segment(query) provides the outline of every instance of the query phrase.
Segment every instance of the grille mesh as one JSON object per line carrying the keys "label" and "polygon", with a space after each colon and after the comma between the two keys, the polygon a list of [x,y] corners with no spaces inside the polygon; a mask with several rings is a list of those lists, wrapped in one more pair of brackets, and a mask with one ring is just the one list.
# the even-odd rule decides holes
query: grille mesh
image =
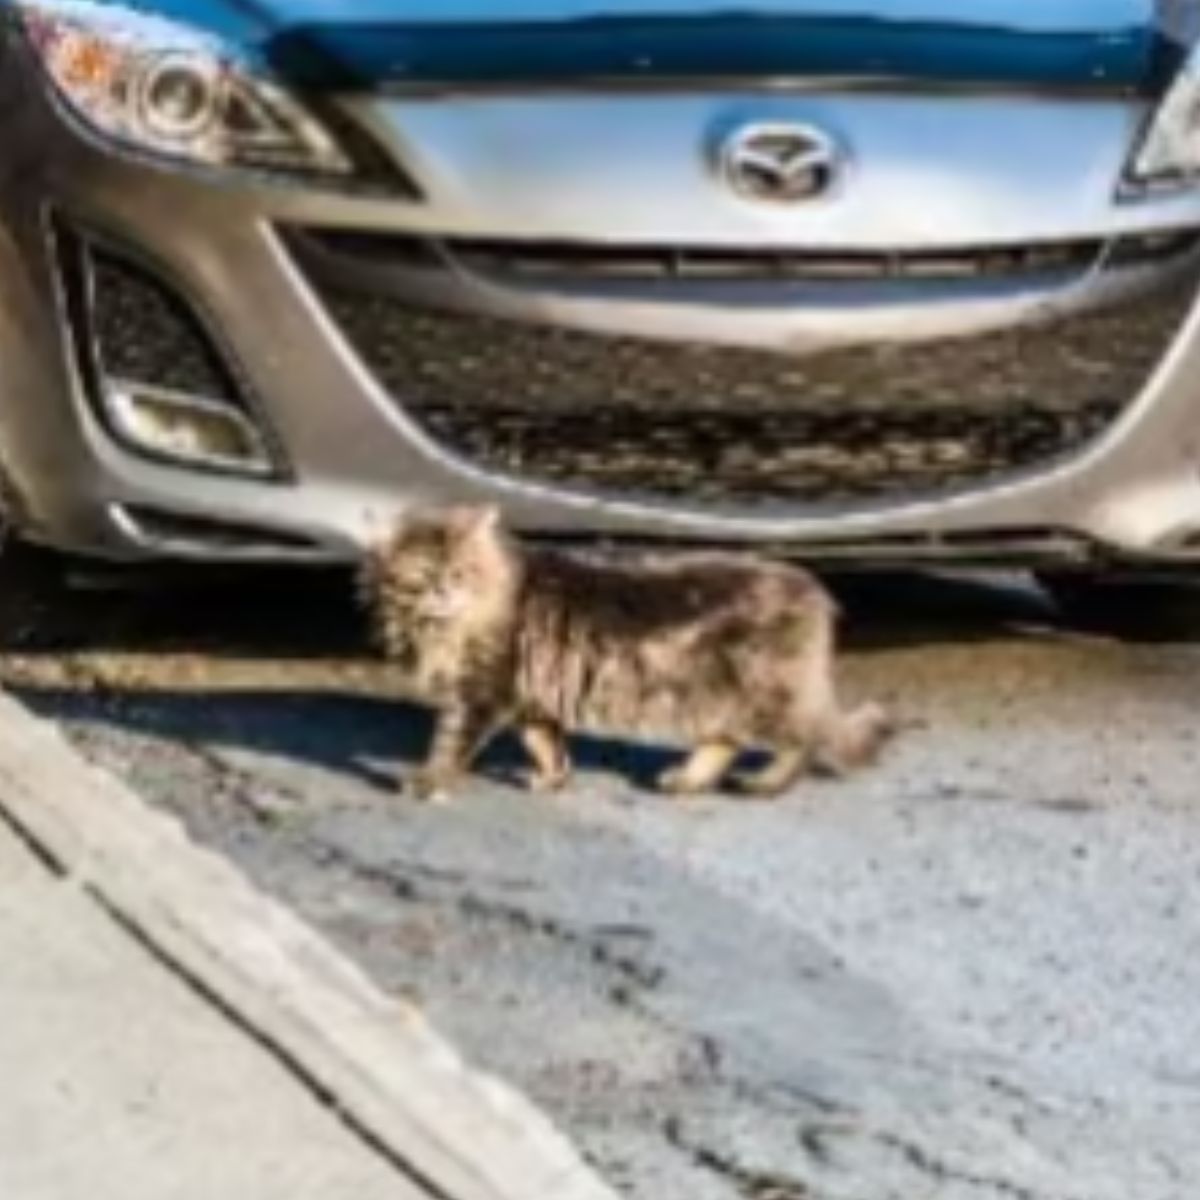
{"label": "grille mesh", "polygon": [[238,404],[241,398],[240,390],[194,313],[175,295],[149,273],[128,260],[97,247],[89,247],[92,296],[91,319],[100,368],[106,375]]}
{"label": "grille mesh", "polygon": [[[71,348],[85,393],[97,418],[114,440],[141,456],[201,471],[251,472],[257,479],[282,478],[287,474],[283,449],[270,428],[261,405],[232,356],[227,358],[219,341],[219,327],[203,319],[190,301],[154,269],[144,266],[139,254],[118,249],[61,219],[54,221],[62,294],[68,319]],[[273,460],[269,475],[258,461],[225,461],[177,454],[133,436],[113,408],[111,387],[118,382],[142,389],[162,389],[239,410],[244,421],[253,426]]]}
{"label": "grille mesh", "polygon": [[486,469],[555,484],[716,504],[811,503],[918,497],[1052,462],[1084,446],[1107,428],[1141,390],[1173,340],[1193,302],[1198,279],[1177,277],[1173,285],[1124,305],[1001,332],[929,344],[876,346],[797,357],[760,351],[620,338],[413,307],[407,302],[324,285],[325,303],[361,357],[406,412],[445,447]]}

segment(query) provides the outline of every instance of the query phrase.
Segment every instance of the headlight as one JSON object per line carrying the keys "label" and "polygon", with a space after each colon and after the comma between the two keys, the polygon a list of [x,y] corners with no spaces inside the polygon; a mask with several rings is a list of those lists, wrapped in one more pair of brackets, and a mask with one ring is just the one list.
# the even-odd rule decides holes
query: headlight
{"label": "headlight", "polygon": [[1157,110],[1130,164],[1126,182],[1136,189],[1185,186],[1200,180],[1200,58],[1193,52]]}
{"label": "headlight", "polygon": [[269,80],[215,38],[191,27],[97,0],[47,0],[19,5],[27,35],[60,95],[86,123],[110,137],[141,150],[211,166],[348,176],[354,167],[325,128],[296,98]]}

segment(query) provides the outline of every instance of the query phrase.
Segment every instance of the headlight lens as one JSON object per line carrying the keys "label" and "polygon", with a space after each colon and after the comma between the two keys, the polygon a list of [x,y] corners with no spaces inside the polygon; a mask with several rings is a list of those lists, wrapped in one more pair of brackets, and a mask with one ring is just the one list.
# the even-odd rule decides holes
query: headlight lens
{"label": "headlight lens", "polygon": [[1162,101],[1130,164],[1127,181],[1138,189],[1187,186],[1200,179],[1200,59],[1193,53]]}
{"label": "headlight lens", "polygon": [[349,176],[354,166],[321,123],[295,97],[254,70],[215,38],[184,25],[93,0],[47,1],[20,5],[26,31],[52,81],[73,110],[95,129],[132,147],[209,166]]}

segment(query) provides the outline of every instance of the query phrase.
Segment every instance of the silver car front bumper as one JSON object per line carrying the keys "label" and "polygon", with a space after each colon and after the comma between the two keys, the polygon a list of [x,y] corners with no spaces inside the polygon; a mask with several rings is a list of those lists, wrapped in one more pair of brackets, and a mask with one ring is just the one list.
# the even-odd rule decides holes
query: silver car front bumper
{"label": "silver car front bumper", "polygon": [[[0,162],[0,364],[0,453],[11,497],[29,536],[63,547],[118,557],[349,558],[387,514],[417,502],[498,501],[519,526],[545,535],[758,543],[856,559],[1050,559],[1098,553],[1185,563],[1200,555],[1200,322],[1194,310],[1200,201],[1194,193],[1121,202],[1114,188],[1145,112],[1135,100],[976,95],[697,93],[445,96],[346,101],[346,107],[421,185],[420,201],[223,177],[136,159],[94,141],[60,114],[31,73],[12,63],[4,73],[7,148]],[[1163,289],[1175,289],[1169,327],[1157,331],[1128,383],[1119,373],[1122,345],[1077,366],[1080,378],[1120,381],[1124,393],[1085,439],[985,472],[857,494],[660,487],[652,441],[638,479],[585,469],[546,470],[533,442],[498,460],[455,444],[417,411],[469,346],[411,354],[425,326],[394,326],[409,342],[395,374],[370,357],[330,299],[330,289],[463,323],[462,336],[517,327],[528,337],[530,377],[558,337],[583,338],[591,349],[579,360],[570,346],[548,377],[558,383],[634,342],[631,373],[581,389],[580,407],[554,427],[564,446],[612,395],[638,390],[637,364],[692,348],[774,363],[903,351],[905,364],[953,344],[1103,313],[1137,341],[1137,318]],[[63,262],[63,232],[111,249],[178,297],[237,377],[280,460],[278,478],[237,478],[153,460],[111,435],[78,357],[79,305]],[[796,121],[826,129],[847,148],[848,178],[832,198],[801,208],[760,207],[730,193],[713,167],[713,148],[731,125]],[[510,390],[523,390],[519,371],[481,344],[453,379],[461,426],[471,379],[488,379],[490,362]],[[987,379],[941,378],[944,391],[987,404]],[[651,388],[625,427],[652,429],[656,419]],[[736,412],[742,402],[735,385],[710,403]],[[891,411],[908,401],[884,371]],[[481,401],[477,428],[487,432],[495,415]],[[1003,426],[1005,395],[987,420]],[[603,461],[603,437],[587,453]]]}

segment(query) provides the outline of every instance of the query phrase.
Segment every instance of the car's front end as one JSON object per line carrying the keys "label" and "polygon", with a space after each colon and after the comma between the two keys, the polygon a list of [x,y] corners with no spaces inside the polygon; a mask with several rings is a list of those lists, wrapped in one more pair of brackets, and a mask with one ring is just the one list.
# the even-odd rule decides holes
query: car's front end
{"label": "car's front end", "polygon": [[347,557],[385,514],[411,503],[491,500],[538,534],[765,544],[852,559],[1200,562],[1200,190],[1200,92],[1188,52],[1198,23],[1193,4],[1068,0],[1016,17],[997,0],[960,15],[938,0],[878,8],[781,0],[735,12],[718,3],[453,2],[294,0],[248,5],[156,0],[153,12],[86,0],[9,4],[0,69],[0,463],[11,505],[31,538],[111,556]]}

